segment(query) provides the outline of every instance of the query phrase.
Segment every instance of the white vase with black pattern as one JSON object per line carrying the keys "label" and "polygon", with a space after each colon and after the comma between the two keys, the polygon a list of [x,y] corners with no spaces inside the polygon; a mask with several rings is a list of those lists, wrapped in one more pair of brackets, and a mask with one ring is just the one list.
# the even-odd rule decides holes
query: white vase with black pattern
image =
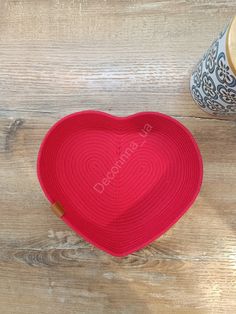
{"label": "white vase with black pattern", "polygon": [[[234,114],[236,117],[236,77],[234,65],[231,61],[229,54],[229,32],[233,31],[232,26],[236,21],[236,17],[231,24],[220,35],[213,43],[209,50],[204,55],[195,68],[192,74],[190,82],[190,89],[192,96],[195,101],[202,109],[211,114],[218,115],[230,115]],[[236,38],[236,33],[234,35]]]}

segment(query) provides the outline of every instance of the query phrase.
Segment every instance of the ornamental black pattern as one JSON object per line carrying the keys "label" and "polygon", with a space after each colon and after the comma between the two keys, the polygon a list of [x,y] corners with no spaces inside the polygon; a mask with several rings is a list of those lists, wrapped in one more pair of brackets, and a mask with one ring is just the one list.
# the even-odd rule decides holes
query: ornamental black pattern
{"label": "ornamental black pattern", "polygon": [[197,67],[196,70],[193,75],[194,81],[194,82],[198,88],[199,86],[200,88],[201,84],[202,69],[203,67],[202,62],[200,62]]}
{"label": "ornamental black pattern", "polygon": [[234,105],[227,105],[227,109],[235,113],[236,113],[236,104],[232,104]]}
{"label": "ornamental black pattern", "polygon": [[224,52],[221,52],[218,57],[217,60],[216,72],[216,76],[220,83],[228,85],[230,87],[234,87],[236,84],[236,80],[234,76],[229,72],[229,67],[227,63],[226,62],[226,57]]}
{"label": "ornamental black pattern", "polygon": [[228,63],[226,53],[226,34],[228,27],[225,28],[225,29],[213,43],[196,66],[192,74],[191,81],[191,93],[193,98],[200,107],[207,111],[217,115],[217,114],[224,115],[232,113],[236,114],[236,78]]}
{"label": "ornamental black pattern", "polygon": [[195,88],[197,87],[193,85],[192,88],[192,93],[193,97],[195,100],[199,105],[200,106],[203,108],[205,108],[206,107],[204,103],[203,102],[203,98],[201,94],[197,88]]}
{"label": "ornamental black pattern", "polygon": [[219,85],[217,89],[218,89],[220,99],[229,104],[236,104],[236,91],[230,88],[228,88],[222,85]]}
{"label": "ornamental black pattern", "polygon": [[216,113],[220,113],[224,114],[230,110],[227,109],[221,104],[214,100],[207,97],[205,97],[204,100],[206,104],[207,108]]}
{"label": "ornamental black pattern", "polygon": [[210,48],[206,57],[205,64],[206,69],[209,70],[210,73],[213,73],[215,69],[216,61],[218,52],[219,44],[218,40],[216,40],[212,45]]}
{"label": "ornamental black pattern", "polygon": [[217,99],[216,87],[214,82],[212,78],[205,73],[204,72],[202,79],[202,89],[206,96],[209,96],[215,99]]}

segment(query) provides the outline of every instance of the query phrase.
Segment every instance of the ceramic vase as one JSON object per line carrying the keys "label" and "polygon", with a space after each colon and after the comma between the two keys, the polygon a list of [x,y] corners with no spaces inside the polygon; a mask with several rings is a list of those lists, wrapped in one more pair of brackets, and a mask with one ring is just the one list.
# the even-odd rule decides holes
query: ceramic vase
{"label": "ceramic vase", "polygon": [[190,79],[190,90],[193,98],[200,107],[207,112],[214,115],[236,115],[236,16],[214,42],[195,67]]}

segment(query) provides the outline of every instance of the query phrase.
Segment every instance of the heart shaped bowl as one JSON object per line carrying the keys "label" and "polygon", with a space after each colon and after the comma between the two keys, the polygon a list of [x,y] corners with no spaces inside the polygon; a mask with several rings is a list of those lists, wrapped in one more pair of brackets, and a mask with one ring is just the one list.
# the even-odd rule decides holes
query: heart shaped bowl
{"label": "heart shaped bowl", "polygon": [[93,111],[83,111],[66,116],[52,126],[42,142],[38,156],[37,171],[41,186],[46,196],[61,219],[86,240],[101,249],[115,256],[125,256],[145,246],[168,230],[187,210],[192,204],[199,193],[202,181],[203,170],[202,159],[197,145],[192,135],[180,122],[166,115],[154,112],[147,112],[139,113],[126,117],[116,117],[105,113]]}

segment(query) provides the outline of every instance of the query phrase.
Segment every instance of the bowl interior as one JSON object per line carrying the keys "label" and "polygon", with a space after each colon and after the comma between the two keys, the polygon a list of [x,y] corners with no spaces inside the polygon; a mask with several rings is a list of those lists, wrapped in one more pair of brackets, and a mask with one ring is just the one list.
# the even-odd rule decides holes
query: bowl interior
{"label": "bowl interior", "polygon": [[103,113],[90,111],[73,114],[62,119],[50,129],[41,146],[38,159],[38,174],[41,185],[47,197],[51,203],[59,202],[63,207],[65,212],[63,219],[67,224],[86,239],[100,248],[114,255],[122,256],[132,252],[144,246],[159,236],[178,220],[191,205],[199,192],[202,179],[202,162],[198,148],[190,132],[177,121],[167,116],[156,113],[141,113],[125,118],[114,117]]}

